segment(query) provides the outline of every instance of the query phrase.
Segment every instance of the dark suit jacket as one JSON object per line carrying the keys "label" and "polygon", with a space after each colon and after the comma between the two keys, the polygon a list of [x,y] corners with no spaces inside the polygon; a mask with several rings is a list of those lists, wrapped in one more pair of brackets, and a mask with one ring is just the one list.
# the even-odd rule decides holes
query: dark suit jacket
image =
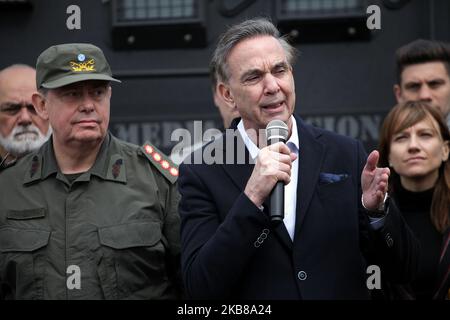
{"label": "dark suit jacket", "polygon": [[438,281],[435,294],[433,299],[439,299],[441,300],[446,299],[450,300],[450,228],[447,229],[443,237],[443,241],[442,245],[440,258],[438,268]]}
{"label": "dark suit jacket", "polygon": [[[416,245],[399,215],[388,215],[381,231],[373,233],[369,228],[366,211],[361,207],[360,177],[366,158],[362,145],[355,140],[309,126],[296,116],[299,139],[299,167],[295,234],[292,242],[283,223],[272,229],[267,213],[268,202],[263,213],[242,193],[255,165],[249,164],[184,164],[180,165],[179,190],[182,197],[179,209],[182,220],[182,269],[188,297],[204,299],[302,299],[365,299],[369,297],[366,281],[367,277],[365,256],[370,257],[370,263],[377,263],[381,268],[382,276],[388,274],[400,281],[407,280],[413,275],[415,268],[414,250]],[[224,147],[225,136],[204,147],[203,152],[214,150],[225,159],[231,150]],[[231,127],[236,130],[237,121]],[[236,140],[242,139],[238,133]]]}

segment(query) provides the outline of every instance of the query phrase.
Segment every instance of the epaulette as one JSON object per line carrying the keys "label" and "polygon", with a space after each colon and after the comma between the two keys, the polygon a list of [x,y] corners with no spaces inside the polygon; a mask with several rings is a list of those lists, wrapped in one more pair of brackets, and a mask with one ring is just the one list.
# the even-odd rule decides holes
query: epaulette
{"label": "epaulette", "polygon": [[141,150],[148,159],[161,173],[165,178],[169,180],[172,184],[176,182],[179,173],[178,170],[178,166],[167,156],[152,144],[149,142],[147,140],[141,148]]}

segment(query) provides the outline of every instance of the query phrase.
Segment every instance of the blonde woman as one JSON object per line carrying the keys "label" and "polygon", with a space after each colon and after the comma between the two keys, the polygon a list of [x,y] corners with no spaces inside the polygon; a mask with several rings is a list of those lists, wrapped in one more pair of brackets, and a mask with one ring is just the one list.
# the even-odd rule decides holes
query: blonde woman
{"label": "blonde woman", "polygon": [[399,210],[420,243],[418,274],[415,280],[410,284],[401,286],[389,284],[384,288],[389,298],[398,299],[441,299],[448,298],[450,279],[450,249],[449,245],[450,235],[449,209],[450,205],[450,171],[449,150],[450,132],[441,113],[423,102],[418,101],[397,105],[390,112],[384,121],[380,135],[380,166],[389,166],[391,170],[389,185],[391,189],[389,193],[393,203],[392,209]]}

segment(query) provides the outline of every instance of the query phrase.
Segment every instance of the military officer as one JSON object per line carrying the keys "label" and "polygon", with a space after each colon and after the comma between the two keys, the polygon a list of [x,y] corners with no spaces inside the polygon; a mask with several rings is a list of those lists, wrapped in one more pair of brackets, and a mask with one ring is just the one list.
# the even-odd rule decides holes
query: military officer
{"label": "military officer", "polygon": [[39,150],[24,157],[14,165],[4,170],[0,182],[0,287],[0,299],[174,299],[181,296],[179,265],[179,217],[177,212],[178,196],[176,189],[177,168],[151,144],[140,147],[118,140],[107,131],[110,114],[111,82],[120,82],[112,77],[111,69],[101,49],[93,45],[79,43],[55,45],[45,50],[37,59],[36,78],[38,92],[33,95],[32,101],[40,117],[48,119],[53,129],[53,135]]}

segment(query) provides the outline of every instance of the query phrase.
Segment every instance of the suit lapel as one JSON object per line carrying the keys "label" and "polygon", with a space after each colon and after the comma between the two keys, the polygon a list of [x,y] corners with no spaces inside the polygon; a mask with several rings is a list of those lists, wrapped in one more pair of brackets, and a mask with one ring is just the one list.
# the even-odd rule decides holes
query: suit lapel
{"label": "suit lapel", "polygon": [[317,140],[318,136],[314,136],[308,129],[300,118],[296,117],[299,139],[299,166],[298,175],[297,196],[295,232],[294,240],[296,239],[301,227],[317,184],[320,171],[325,154],[324,146],[319,142]]}
{"label": "suit lapel", "polygon": [[[229,176],[236,186],[243,192],[254,167],[253,161],[250,161],[250,155],[237,129],[234,127],[230,128],[235,130],[234,133],[229,130],[222,136],[222,141],[218,141],[223,148],[224,160],[225,164],[222,164],[222,167]],[[232,146],[234,154],[231,158],[232,162],[228,164],[227,163],[230,155],[227,156],[227,152],[231,154],[231,150],[226,150]],[[229,141],[233,141],[232,145],[230,145]]]}
{"label": "suit lapel", "polygon": [[292,251],[293,247],[293,243],[291,239],[284,223],[279,223],[278,226],[274,227],[273,229],[275,233],[283,244],[291,251]]}

